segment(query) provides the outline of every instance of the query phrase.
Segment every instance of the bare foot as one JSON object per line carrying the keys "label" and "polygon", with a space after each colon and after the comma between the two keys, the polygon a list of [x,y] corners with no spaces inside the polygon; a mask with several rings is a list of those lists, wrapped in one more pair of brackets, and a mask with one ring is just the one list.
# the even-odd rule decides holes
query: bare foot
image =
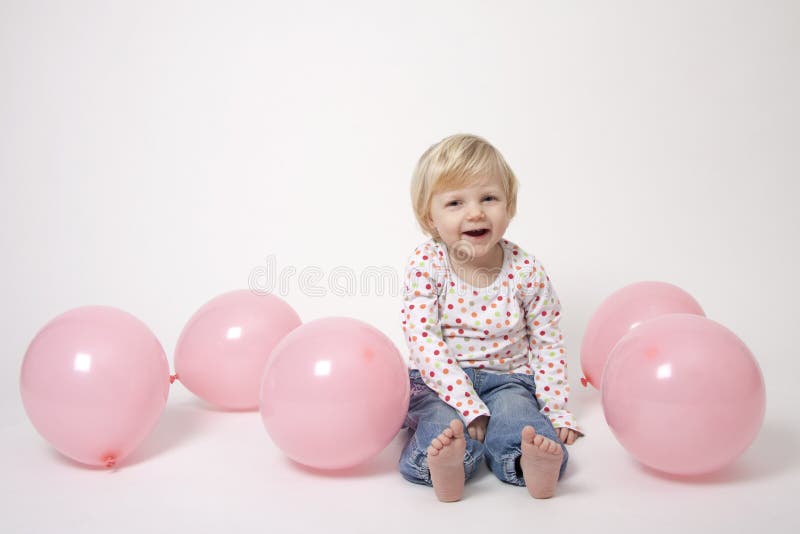
{"label": "bare foot", "polygon": [[433,439],[427,450],[429,467],[432,481],[436,496],[441,502],[452,502],[460,500],[463,495],[465,482],[464,461],[466,442],[464,434],[464,426],[460,420],[454,419],[450,424],[438,437]]}
{"label": "bare foot", "polygon": [[557,443],[536,433],[532,426],[525,426],[521,434],[521,444],[522,456],[520,460],[520,465],[527,488],[531,496],[539,499],[550,498],[555,494],[555,490],[558,480],[563,454],[561,446]]}

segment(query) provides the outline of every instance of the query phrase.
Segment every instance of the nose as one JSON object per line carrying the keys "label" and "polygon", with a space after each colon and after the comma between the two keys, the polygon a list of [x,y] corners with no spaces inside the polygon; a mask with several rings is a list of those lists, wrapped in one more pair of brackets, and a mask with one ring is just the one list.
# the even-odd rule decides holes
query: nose
{"label": "nose", "polygon": [[469,204],[469,210],[467,214],[468,220],[479,220],[483,218],[484,214],[482,207],[478,204]]}

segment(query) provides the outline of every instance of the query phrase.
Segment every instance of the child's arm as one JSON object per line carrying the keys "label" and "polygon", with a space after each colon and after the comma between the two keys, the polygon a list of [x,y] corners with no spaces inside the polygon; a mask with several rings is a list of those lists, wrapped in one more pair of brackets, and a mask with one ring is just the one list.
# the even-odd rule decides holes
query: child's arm
{"label": "child's arm", "polygon": [[529,340],[529,352],[530,364],[535,373],[537,397],[543,414],[548,416],[556,429],[566,428],[582,434],[575,418],[566,408],[570,388],[568,384],[567,375],[566,355],[563,346],[563,336],[560,329],[560,304],[558,298],[542,265],[534,258],[529,279],[522,284],[523,303]]}
{"label": "child's arm", "polygon": [[438,302],[438,293],[442,288],[444,271],[443,262],[432,245],[426,243],[419,247],[410,258],[405,270],[403,298],[402,325],[413,366],[418,369],[427,386],[435,392],[445,402],[457,411],[467,426],[478,417],[491,414],[478,396],[466,374],[447,347],[442,335]]}

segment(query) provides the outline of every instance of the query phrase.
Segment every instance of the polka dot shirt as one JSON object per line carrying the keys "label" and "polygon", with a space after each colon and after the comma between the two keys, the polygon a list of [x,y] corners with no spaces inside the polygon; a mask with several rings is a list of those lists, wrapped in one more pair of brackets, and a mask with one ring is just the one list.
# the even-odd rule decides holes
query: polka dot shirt
{"label": "polka dot shirt", "polygon": [[409,365],[419,371],[425,382],[441,399],[460,413],[466,425],[481,415],[491,416],[490,412],[478,396],[463,368],[475,368],[496,372],[534,375],[540,411],[549,417],[555,428],[566,427],[582,432],[573,416],[566,408],[569,391],[563,336],[559,328],[560,306],[557,296],[541,264],[513,243],[501,239],[504,256],[501,272],[491,285],[483,288],[472,287],[452,273],[445,244],[430,240],[417,247],[409,259],[404,272],[402,326],[410,352]]}

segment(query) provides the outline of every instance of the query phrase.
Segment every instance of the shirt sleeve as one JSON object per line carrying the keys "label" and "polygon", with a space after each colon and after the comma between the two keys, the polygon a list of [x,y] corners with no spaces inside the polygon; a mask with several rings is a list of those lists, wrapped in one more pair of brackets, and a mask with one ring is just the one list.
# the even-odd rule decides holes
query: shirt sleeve
{"label": "shirt sleeve", "polygon": [[529,361],[535,375],[536,395],[541,407],[540,411],[550,419],[555,428],[567,427],[583,434],[573,415],[566,409],[570,390],[567,377],[567,366],[562,333],[559,325],[561,312],[560,303],[550,280],[541,264],[533,259],[529,280],[523,287],[523,304],[529,340]]}
{"label": "shirt sleeve", "polygon": [[423,245],[410,258],[405,270],[403,295],[402,325],[408,347],[412,366],[418,369],[426,385],[432,390],[446,403],[455,409],[467,426],[480,415],[490,416],[490,412],[478,396],[470,380],[449,349],[444,339],[440,322],[439,292],[443,290],[444,264],[434,247]]}

